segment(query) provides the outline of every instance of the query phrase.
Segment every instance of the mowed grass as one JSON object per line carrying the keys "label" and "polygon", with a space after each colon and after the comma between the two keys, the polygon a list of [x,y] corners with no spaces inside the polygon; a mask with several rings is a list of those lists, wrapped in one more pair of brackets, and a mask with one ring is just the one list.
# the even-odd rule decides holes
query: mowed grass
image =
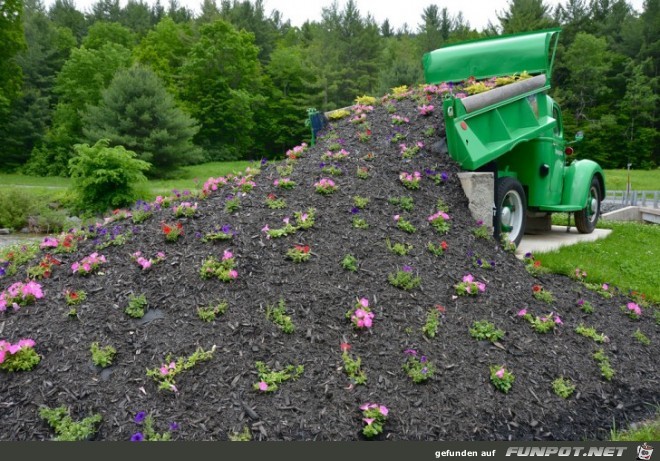
{"label": "mowed grass", "polygon": [[[631,189],[637,191],[643,191],[660,190],[660,168],[653,170],[631,170],[630,175]],[[607,190],[627,190],[628,171],[623,169],[604,170]]]}
{"label": "mowed grass", "polygon": [[[254,163],[247,161],[235,161],[231,162],[211,162],[198,165],[182,167],[175,179],[159,180],[150,180],[143,189],[144,199],[152,199],[157,195],[169,194],[174,189],[183,190],[187,189],[191,190],[199,189],[208,178],[223,176],[230,173],[238,173]],[[0,173],[0,188],[6,188],[25,187],[25,194],[37,193],[42,194],[46,191],[54,189],[66,189],[71,183],[70,178],[56,177],[41,177]]]}
{"label": "mowed grass", "polygon": [[640,223],[603,223],[602,227],[610,228],[613,232],[607,238],[591,242],[587,242],[561,248],[552,252],[535,254],[545,267],[556,273],[571,275],[578,267],[588,273],[587,281],[591,283],[608,283],[624,291],[635,291],[645,294],[647,299],[660,304],[660,286],[657,281],[660,273],[660,226]]}

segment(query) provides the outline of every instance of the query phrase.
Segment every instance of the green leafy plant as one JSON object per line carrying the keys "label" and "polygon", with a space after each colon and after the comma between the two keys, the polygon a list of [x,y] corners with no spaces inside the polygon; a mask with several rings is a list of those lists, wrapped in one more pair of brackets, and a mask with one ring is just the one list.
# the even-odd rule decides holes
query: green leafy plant
{"label": "green leafy plant", "polygon": [[598,362],[601,372],[602,377],[608,381],[612,381],[611,380],[615,374],[614,368],[612,368],[608,358],[605,354],[604,349],[599,349],[593,353],[594,359]]}
{"label": "green leafy plant", "polygon": [[386,240],[386,245],[389,251],[398,255],[403,256],[407,255],[413,249],[413,245],[402,243],[396,243],[392,245],[390,240],[388,237]]}
{"label": "green leafy plant", "polygon": [[218,316],[223,315],[226,311],[228,307],[228,303],[225,301],[223,301],[218,303],[210,305],[206,307],[199,307],[197,310],[198,317],[205,322],[211,322],[215,320]]}
{"label": "green leafy plant", "polygon": [[342,176],[344,173],[342,169],[337,166],[333,164],[329,164],[329,165],[324,166],[321,171],[326,174],[333,176]]}
{"label": "green leafy plant", "polygon": [[113,209],[131,204],[138,198],[137,185],[146,182],[146,178],[143,173],[150,168],[150,164],[137,158],[135,152],[129,151],[122,146],[110,147],[109,139],[101,139],[92,146],[85,144],[78,144],[74,146],[75,155],[69,162],[69,170],[72,180],[71,185],[78,198],[77,207],[82,210],[102,212],[108,209]]}
{"label": "green leafy plant", "polygon": [[531,324],[533,329],[538,333],[544,334],[554,330],[556,326],[563,323],[561,319],[558,315],[554,313],[550,313],[549,315],[542,317],[535,316],[535,317],[528,313],[526,309],[521,309],[517,315],[527,321]]}
{"label": "green leafy plant", "polygon": [[0,249],[0,273],[9,276],[16,274],[18,268],[30,261],[39,253],[39,246],[36,244],[16,244],[1,248]]}
{"label": "green leafy plant", "polygon": [[357,169],[356,174],[359,179],[361,179],[365,180],[369,178],[369,169],[366,167],[357,167]]}
{"label": "green leafy plant", "polygon": [[85,301],[87,298],[86,292],[82,290],[76,290],[78,291],[71,290],[67,290],[64,292],[64,296],[66,304],[70,306],[78,305]]}
{"label": "green leafy plant", "polygon": [[365,424],[362,431],[363,435],[368,438],[371,438],[383,432],[383,427],[387,419],[389,413],[389,409],[386,406],[374,403],[365,403],[359,407],[362,411],[362,420]]}
{"label": "green leafy plant", "polygon": [[651,340],[639,329],[638,329],[634,332],[633,337],[643,345],[645,346],[649,346],[651,344]]}
{"label": "green leafy plant", "polygon": [[285,200],[277,197],[276,195],[271,193],[267,197],[265,202],[269,209],[281,209],[286,208],[287,205]]}
{"label": "green leafy plant", "polygon": [[115,348],[109,345],[101,348],[98,342],[94,342],[91,344],[90,351],[92,356],[92,360],[95,365],[105,368],[111,365],[115,357],[117,352]]}
{"label": "green leafy plant", "polygon": [[582,324],[578,325],[574,331],[579,334],[588,338],[592,339],[598,343],[603,343],[608,341],[608,337],[603,334],[597,332],[595,328],[591,327],[586,327]]}
{"label": "green leafy plant", "polygon": [[230,214],[240,209],[241,204],[239,196],[234,196],[234,197],[227,200],[226,200],[224,209],[226,213]]}
{"label": "green leafy plant", "polygon": [[428,126],[423,132],[424,136],[427,137],[432,137],[434,136],[436,131],[434,127],[432,126]]}
{"label": "green leafy plant", "polygon": [[440,318],[445,309],[441,305],[437,305],[427,313],[426,322],[422,327],[422,331],[425,336],[429,338],[434,338],[437,334],[438,329],[440,324]]}
{"label": "green leafy plant", "polygon": [[328,114],[327,115],[329,119],[334,121],[339,120],[346,117],[350,115],[349,111],[345,109],[340,109],[332,111]]}
{"label": "green leafy plant", "polygon": [[53,409],[46,407],[40,408],[39,413],[40,418],[44,419],[54,430],[57,435],[55,441],[80,441],[89,440],[96,432],[96,425],[100,423],[103,417],[98,413],[85,418],[78,422],[74,422],[69,411],[64,405]]}
{"label": "green leafy plant", "polygon": [[284,219],[285,226],[281,228],[270,229],[268,228],[264,228],[268,237],[271,238],[280,238],[286,236],[291,235],[297,232],[298,228],[291,223],[288,217]]}
{"label": "green leafy plant", "polygon": [[131,317],[136,318],[141,318],[145,315],[145,311],[148,304],[148,302],[145,295],[140,295],[136,296],[131,294],[128,299],[128,305],[125,309],[125,313]]}
{"label": "green leafy plant", "polygon": [[557,395],[565,399],[566,399],[572,395],[576,388],[571,381],[562,377],[558,377],[560,378],[555,379],[552,383],[553,392]]}
{"label": "green leafy plant", "polygon": [[416,232],[417,228],[410,222],[396,214],[394,218],[397,223],[397,227],[407,233],[411,234]]}
{"label": "green leafy plant", "polygon": [[514,375],[509,371],[502,365],[490,365],[490,379],[493,385],[499,390],[504,393],[508,393],[511,388],[515,379]]}
{"label": "green leafy plant", "polygon": [[174,423],[170,423],[170,430],[162,433],[159,433],[155,431],[153,417],[144,411],[140,411],[135,415],[134,420],[135,423],[140,426],[140,430],[132,435],[130,440],[133,442],[140,442],[144,441],[149,442],[166,441],[170,441],[172,437],[171,431],[174,431],[178,429],[178,424]]}
{"label": "green leafy plant", "polygon": [[203,263],[200,272],[201,278],[206,279],[215,277],[224,282],[229,282],[238,278],[238,274],[235,269],[236,265],[235,259],[230,251],[225,250],[222,258],[220,261],[213,256],[208,257]]}
{"label": "green leafy plant", "polygon": [[166,390],[174,392],[178,392],[175,382],[175,377],[180,374],[190,369],[199,363],[210,360],[215,352],[216,346],[214,345],[210,350],[205,351],[199,346],[194,353],[187,357],[178,357],[175,362],[170,355],[167,356],[164,364],[159,367],[152,369],[148,369],[146,375],[153,378],[158,385],[159,390]]}
{"label": "green leafy plant", "polygon": [[295,329],[294,325],[290,316],[286,315],[286,307],[284,299],[281,298],[278,303],[277,306],[273,305],[268,305],[266,309],[266,315],[267,319],[271,321],[277,325],[283,332],[289,334],[293,333]]}
{"label": "green leafy plant", "polygon": [[353,227],[359,229],[368,229],[369,225],[365,219],[355,216],[357,217],[353,217],[352,224]]}
{"label": "green leafy plant", "polygon": [[361,209],[365,209],[369,203],[371,199],[359,196],[354,196],[353,199],[353,203],[355,207]]}
{"label": "green leafy plant", "polygon": [[488,240],[491,236],[491,234],[488,228],[485,224],[480,224],[472,230],[473,235],[477,236],[476,237]]}
{"label": "green leafy plant", "polygon": [[593,291],[594,291],[600,295],[605,298],[612,298],[613,294],[612,290],[610,290],[609,284],[605,283],[601,284],[595,283],[584,283],[585,287]]}
{"label": "green leafy plant", "polygon": [[577,304],[583,312],[587,314],[592,314],[594,311],[594,307],[589,301],[581,299],[577,301]]}
{"label": "green leafy plant", "polygon": [[[295,160],[287,160],[286,163],[277,166],[276,169],[278,173],[281,177],[286,177],[290,176],[293,172],[295,163]],[[276,186],[278,185],[277,183]]]}
{"label": "green leafy plant", "polygon": [[0,340],[0,370],[8,372],[23,371],[30,371],[39,364],[41,358],[34,349],[35,341],[31,339],[28,338],[19,340],[15,345],[5,340]]}
{"label": "green leafy plant", "polygon": [[426,356],[417,357],[417,350],[409,349],[404,352],[406,356],[405,361],[403,365],[403,369],[412,380],[417,384],[425,382],[435,374],[435,366],[430,362]]}
{"label": "green leafy plant", "polygon": [[287,251],[286,256],[294,262],[296,263],[305,262],[309,260],[311,256],[310,247],[309,245],[298,245],[298,244],[288,250]]}
{"label": "green leafy plant", "polygon": [[389,204],[400,207],[403,211],[412,211],[414,207],[414,201],[412,197],[408,197],[402,196],[404,197],[393,198],[389,198],[388,201]]}
{"label": "green leafy plant", "polygon": [[432,243],[434,242],[429,242],[427,245],[427,250],[432,254],[436,256],[442,256],[446,252],[448,248],[448,244],[444,241],[443,241],[438,244]]}
{"label": "green leafy plant", "polygon": [[554,303],[554,298],[552,292],[546,290],[538,284],[534,284],[532,288],[533,295],[535,299],[545,302],[549,304]]}
{"label": "green leafy plant", "polygon": [[296,222],[297,229],[301,229],[305,230],[309,229],[313,227],[315,223],[316,209],[312,208],[308,208],[305,212],[300,211],[294,213],[294,215]]}
{"label": "green leafy plant", "polygon": [[342,349],[342,358],[344,365],[343,367],[344,371],[355,385],[364,385],[367,381],[366,373],[361,368],[361,358],[359,357],[353,359],[349,353],[350,345],[346,343],[342,343],[341,347]]}
{"label": "green leafy plant", "polygon": [[496,328],[494,324],[485,320],[475,321],[472,326],[469,330],[471,336],[478,340],[487,340],[494,343],[504,338],[505,332]]}
{"label": "green leafy plant", "polygon": [[238,433],[233,433],[228,435],[229,440],[233,442],[247,442],[252,440],[252,434],[248,426],[244,426],[242,432]]}
{"label": "green leafy plant", "polygon": [[282,371],[272,371],[264,362],[258,361],[254,364],[257,369],[259,377],[259,381],[253,385],[253,389],[263,392],[273,392],[279,388],[278,385],[285,381],[298,379],[304,371],[304,365],[287,365]]}
{"label": "green leafy plant", "polygon": [[358,267],[358,260],[352,255],[350,254],[346,254],[343,259],[341,263],[343,268],[350,271],[354,272],[357,271]]}
{"label": "green leafy plant", "polygon": [[402,270],[398,270],[394,273],[390,273],[388,276],[389,283],[395,287],[405,290],[411,290],[419,286],[421,282],[421,278],[413,274],[413,269],[409,266],[403,266]]}

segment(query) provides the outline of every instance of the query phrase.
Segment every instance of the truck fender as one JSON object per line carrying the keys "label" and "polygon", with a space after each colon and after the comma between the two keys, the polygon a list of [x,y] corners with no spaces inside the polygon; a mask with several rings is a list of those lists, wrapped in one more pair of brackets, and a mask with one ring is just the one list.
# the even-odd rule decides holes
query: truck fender
{"label": "truck fender", "polygon": [[564,175],[564,186],[562,196],[562,205],[569,205],[582,208],[586,205],[587,198],[591,184],[592,178],[596,177],[599,181],[601,193],[601,200],[605,195],[605,191],[604,174],[602,169],[596,162],[589,160],[575,160],[566,169]]}

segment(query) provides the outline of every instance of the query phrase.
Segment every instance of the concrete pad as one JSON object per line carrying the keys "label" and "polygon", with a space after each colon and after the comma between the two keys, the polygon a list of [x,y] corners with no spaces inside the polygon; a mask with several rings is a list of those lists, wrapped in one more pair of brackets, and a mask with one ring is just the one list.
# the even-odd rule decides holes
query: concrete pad
{"label": "concrete pad", "polygon": [[520,260],[528,252],[534,253],[548,252],[564,246],[572,245],[577,243],[594,241],[608,236],[612,231],[609,229],[596,229],[590,234],[580,234],[575,227],[570,227],[570,232],[566,233],[566,226],[556,226],[552,225],[552,231],[537,235],[524,235],[522,240],[516,251],[516,255]]}

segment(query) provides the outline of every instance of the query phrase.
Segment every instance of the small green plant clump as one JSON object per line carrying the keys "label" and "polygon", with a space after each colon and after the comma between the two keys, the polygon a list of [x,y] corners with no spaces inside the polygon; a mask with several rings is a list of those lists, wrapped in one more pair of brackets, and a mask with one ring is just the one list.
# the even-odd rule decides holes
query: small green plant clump
{"label": "small green plant clump", "polygon": [[443,241],[438,244],[432,243],[434,242],[429,242],[427,245],[427,250],[432,254],[439,257],[439,256],[443,256],[445,252],[448,248],[448,243],[447,245],[446,241]]}
{"label": "small green plant clump", "polygon": [[432,339],[436,336],[440,323],[440,319],[441,315],[444,310],[441,306],[436,306],[427,313],[426,322],[422,327],[422,331],[425,336]]}
{"label": "small green plant clump", "polygon": [[283,332],[289,334],[295,332],[295,327],[290,316],[286,315],[286,307],[284,299],[280,299],[277,306],[273,305],[268,305],[266,309],[266,315],[267,319],[271,321],[277,325]]}
{"label": "small green plant clump", "polygon": [[485,224],[481,224],[473,229],[473,233],[476,237],[488,240],[491,236],[491,234],[488,228]]}
{"label": "small green plant clump", "polygon": [[370,202],[370,199],[368,198],[363,197],[359,196],[354,196],[353,199],[353,203],[355,207],[361,209],[365,209]]}
{"label": "small green plant clump", "polygon": [[565,399],[566,399],[572,395],[576,388],[569,379],[566,379],[562,377],[558,377],[560,378],[555,379],[552,383],[553,392],[557,395]]}
{"label": "small green plant clump", "polygon": [[236,265],[236,261],[232,253],[225,249],[222,259],[220,261],[213,256],[208,257],[203,263],[200,272],[200,278],[205,279],[215,277],[224,282],[229,282],[238,278],[238,274],[235,269]]}
{"label": "small green plant clump", "polygon": [[124,312],[131,317],[136,318],[142,318],[145,314],[145,310],[148,305],[148,302],[145,295],[140,295],[136,296],[131,294],[128,299],[128,306],[126,307]]}
{"label": "small green plant clump", "polygon": [[361,368],[361,358],[353,359],[346,349],[342,354],[342,358],[344,365],[343,369],[348,376],[355,385],[364,385],[367,381],[367,377],[365,372]]}
{"label": "small green plant clump", "polygon": [[532,288],[533,295],[535,299],[551,304],[554,300],[553,294],[539,285],[534,285]]}
{"label": "small green plant clump", "polygon": [[605,354],[604,349],[598,349],[593,355],[594,359],[598,362],[601,372],[602,377],[608,381],[612,381],[611,380],[615,374],[614,368],[612,368],[608,358]]}
{"label": "small green plant clump", "polygon": [[508,393],[511,388],[515,379],[514,375],[510,371],[506,370],[503,365],[491,365],[490,368],[490,379],[494,386],[499,390],[504,393]]}
{"label": "small green plant clump", "polygon": [[408,266],[404,266],[402,270],[398,270],[397,272],[388,274],[388,279],[389,283],[395,287],[405,290],[411,290],[419,286],[421,282],[421,278],[413,274],[412,269]]}
{"label": "small green plant clump", "polygon": [[397,220],[396,216],[395,218],[397,222],[397,227],[407,233],[411,234],[416,232],[417,228],[410,222],[404,218],[400,217],[399,216]]}
{"label": "small green plant clump", "polygon": [[39,408],[39,416],[47,422],[55,431],[56,435],[55,441],[83,441],[88,440],[96,433],[96,425],[101,422],[102,417],[99,413],[88,417],[78,422],[74,422],[68,410],[64,405],[53,409],[46,407]]}
{"label": "small green plant clump", "polygon": [[170,355],[167,356],[163,365],[152,369],[148,369],[146,375],[153,378],[158,384],[160,390],[165,390],[177,392],[178,390],[175,384],[175,377],[179,374],[190,369],[201,362],[211,360],[217,346],[213,346],[210,350],[205,351],[199,346],[194,353],[187,357],[178,357],[175,362]]}
{"label": "small green plant clump", "polygon": [[[525,311],[527,310],[523,310],[518,313],[518,315],[530,323],[535,332],[543,334],[553,331],[556,327],[561,321],[561,319],[553,313],[543,317],[533,316]],[[559,319],[559,322],[556,320]]]}
{"label": "small green plant clump", "polygon": [[226,200],[224,209],[226,213],[230,214],[235,212],[239,210],[241,205],[240,201],[240,197],[236,196],[227,200]]}
{"label": "small green plant clump", "polygon": [[244,426],[243,430],[239,433],[235,433],[235,432],[228,435],[229,440],[233,442],[247,442],[252,440],[252,434],[248,426]]}
{"label": "small green plant clump", "polygon": [[369,225],[365,219],[363,218],[358,217],[354,217],[352,221],[352,225],[354,228],[361,229],[368,229]]}
{"label": "small green plant clump", "polygon": [[583,312],[587,314],[592,314],[594,311],[594,307],[589,301],[581,299],[577,301],[577,304]]}
{"label": "small green plant clump", "polygon": [[425,382],[435,374],[435,366],[429,361],[427,357],[423,355],[420,357],[417,356],[417,352],[413,350],[406,350],[406,360],[403,365],[403,369],[412,380],[413,382],[417,384]]}
{"label": "small green plant clump", "polygon": [[388,199],[388,203],[392,205],[397,206],[401,209],[405,211],[412,211],[414,207],[414,201],[412,197],[407,197],[403,196],[405,197],[391,198]]}
{"label": "small green plant clump", "polygon": [[645,346],[649,346],[651,344],[651,340],[639,329],[637,329],[633,335],[633,337],[643,345]]}
{"label": "small green plant clump", "polygon": [[485,320],[480,321],[474,321],[472,328],[469,329],[470,335],[474,338],[478,340],[487,340],[494,343],[500,340],[505,336],[505,332],[496,328],[494,324]]}
{"label": "small green plant clump", "polygon": [[603,343],[608,341],[608,337],[603,334],[597,332],[595,328],[591,327],[585,327],[582,323],[574,330],[579,334],[588,338],[592,339],[598,343]]}
{"label": "small green plant clump", "polygon": [[405,256],[413,249],[413,245],[402,243],[398,243],[392,244],[389,238],[386,241],[386,245],[389,251],[396,254],[400,256]]}
{"label": "small green plant clump", "polygon": [[228,303],[224,301],[214,304],[205,307],[199,307],[197,310],[198,317],[205,322],[211,322],[215,320],[218,316],[223,315],[226,311],[228,307]]}
{"label": "small green plant clump", "polygon": [[295,380],[301,376],[304,371],[304,365],[289,365],[280,371],[271,371],[267,365],[264,362],[258,361],[254,364],[257,369],[260,381],[254,384],[254,389],[263,392],[273,392],[280,387],[277,385],[288,380]]}
{"label": "small green plant clump", "polygon": [[354,272],[357,271],[358,267],[358,261],[353,255],[349,254],[346,254],[342,260],[341,264],[344,269]]}
{"label": "small green plant clump", "polygon": [[95,365],[105,368],[111,365],[115,357],[117,352],[115,348],[109,345],[104,347],[101,347],[98,342],[94,342],[91,344],[90,351],[92,356],[92,360]]}

